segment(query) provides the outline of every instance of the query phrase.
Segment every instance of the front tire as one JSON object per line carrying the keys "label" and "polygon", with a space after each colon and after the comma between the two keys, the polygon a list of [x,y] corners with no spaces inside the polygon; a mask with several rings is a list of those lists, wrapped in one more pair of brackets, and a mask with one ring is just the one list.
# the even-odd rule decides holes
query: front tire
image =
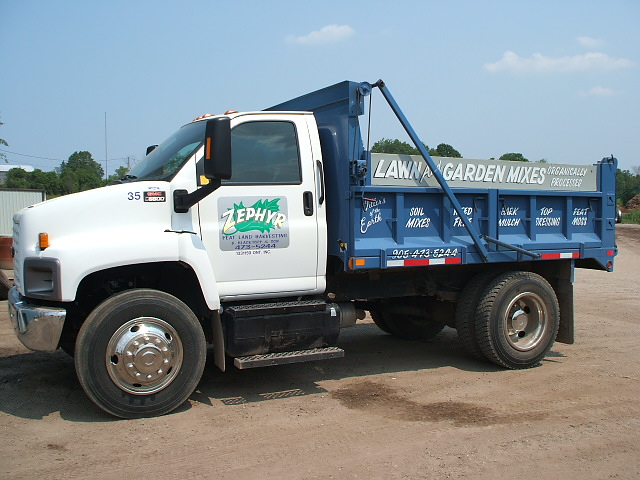
{"label": "front tire", "polygon": [[476,314],[476,334],[479,348],[488,360],[507,368],[516,369],[529,368],[537,365],[547,354],[553,345],[557,334],[559,323],[559,306],[554,290],[542,276],[529,272],[507,272],[490,281],[483,293]]}
{"label": "front tire", "polygon": [[115,416],[125,418],[135,418],[160,415],[170,412],[183,403],[195,389],[202,375],[206,358],[206,342],[202,328],[193,312],[180,300],[164,292],[146,289],[135,289],[119,293],[102,302],[88,317],[80,329],[76,342],[74,359],[78,378],[82,387],[91,400],[105,411]]}

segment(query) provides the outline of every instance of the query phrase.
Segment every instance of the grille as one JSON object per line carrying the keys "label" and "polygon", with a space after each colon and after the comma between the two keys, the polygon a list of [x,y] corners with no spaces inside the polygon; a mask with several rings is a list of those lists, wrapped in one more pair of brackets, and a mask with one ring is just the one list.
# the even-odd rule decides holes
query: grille
{"label": "grille", "polygon": [[20,215],[16,213],[13,217],[13,252],[15,252],[15,257],[13,258],[14,278],[14,282],[20,292],[24,292],[23,287],[23,278],[22,274],[23,264],[23,255],[20,246],[21,241],[20,234]]}

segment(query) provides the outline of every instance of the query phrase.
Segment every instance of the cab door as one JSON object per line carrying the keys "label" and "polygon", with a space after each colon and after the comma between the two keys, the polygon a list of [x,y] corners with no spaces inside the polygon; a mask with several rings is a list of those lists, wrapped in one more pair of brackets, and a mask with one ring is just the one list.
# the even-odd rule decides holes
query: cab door
{"label": "cab door", "polygon": [[232,299],[312,294],[324,290],[324,257],[319,255],[319,235],[326,231],[318,225],[320,211],[324,224],[324,206],[318,202],[318,173],[315,168],[313,148],[309,133],[307,114],[259,114],[238,116],[232,120],[232,176],[215,192],[200,202],[199,211],[203,241],[211,261],[221,299]]}

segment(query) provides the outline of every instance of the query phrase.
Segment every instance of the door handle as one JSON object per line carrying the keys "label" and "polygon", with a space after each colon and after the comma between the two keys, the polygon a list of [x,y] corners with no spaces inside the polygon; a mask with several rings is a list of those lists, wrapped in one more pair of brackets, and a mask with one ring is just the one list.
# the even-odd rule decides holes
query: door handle
{"label": "door handle", "polygon": [[312,216],[314,212],[313,203],[313,193],[310,191],[305,191],[303,195],[303,203],[304,215],[307,216]]}
{"label": "door handle", "polygon": [[325,198],[325,193],[324,174],[322,162],[319,160],[317,160],[316,163],[319,178],[320,182],[319,203],[321,206],[324,202]]}

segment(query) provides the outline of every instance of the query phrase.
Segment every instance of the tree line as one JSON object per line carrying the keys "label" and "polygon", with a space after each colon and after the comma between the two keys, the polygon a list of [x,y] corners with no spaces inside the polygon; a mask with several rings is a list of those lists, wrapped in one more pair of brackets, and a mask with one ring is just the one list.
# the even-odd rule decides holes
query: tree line
{"label": "tree line", "polygon": [[[129,169],[125,166],[119,167],[114,175],[104,180],[104,171],[101,165],[94,160],[90,152],[86,151],[76,151],[54,171],[45,172],[37,169],[32,172],[27,172],[19,168],[11,169],[7,174],[5,185],[0,187],[24,189],[44,189],[49,198],[78,192],[107,185],[126,175]],[[640,193],[640,167],[634,167],[633,172],[626,170],[617,170],[617,200],[620,205],[625,205],[631,198]],[[372,153],[379,153],[419,155],[418,149],[408,143],[395,139],[387,139],[383,138],[375,143],[372,148]],[[424,145],[431,156],[462,158],[461,153],[449,144],[440,143],[435,149]],[[520,153],[511,152],[502,155],[499,160],[530,162]],[[5,141],[0,138],[0,145],[7,145]],[[544,159],[539,161],[547,163]]]}
{"label": "tree line", "polygon": [[[412,155],[419,155],[420,153],[417,148],[405,142],[395,139],[386,139],[384,138],[374,143],[371,152],[374,153],[403,154]],[[429,148],[426,144],[422,144],[431,156],[458,158],[464,158],[457,149],[448,144],[441,143],[435,148]],[[504,153],[498,160],[529,162],[529,160],[520,153]],[[547,163],[544,158],[538,162]],[[491,158],[493,161],[495,158]]]}
{"label": "tree line", "polygon": [[5,184],[2,186],[6,188],[29,189],[44,189],[49,198],[87,190],[107,185],[124,176],[128,170],[124,165],[116,169],[116,173],[104,180],[104,171],[101,165],[94,160],[90,152],[86,151],[76,151],[54,171],[45,172],[37,168],[32,172],[27,172],[20,168],[15,168],[8,171]]}

